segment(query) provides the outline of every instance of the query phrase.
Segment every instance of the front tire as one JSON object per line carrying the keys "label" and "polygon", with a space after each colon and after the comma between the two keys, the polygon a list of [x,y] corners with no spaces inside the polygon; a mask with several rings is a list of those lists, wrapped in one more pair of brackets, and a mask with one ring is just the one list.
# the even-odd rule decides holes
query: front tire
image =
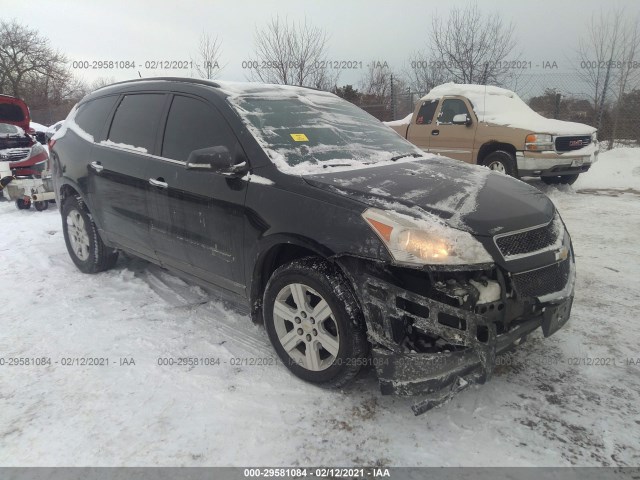
{"label": "front tire", "polygon": [[82,272],[91,274],[100,272],[113,267],[117,260],[118,252],[106,247],[100,237],[96,226],[88,210],[79,197],[69,197],[64,201],[61,214],[62,216],[63,232],[68,252],[73,262]]}
{"label": "front tire", "polygon": [[368,348],[362,313],[350,285],[339,270],[328,262],[316,257],[307,257],[281,266],[274,272],[265,289],[263,307],[265,326],[271,342],[283,363],[299,378],[326,388],[335,388],[343,386],[353,379],[367,362]]}
{"label": "front tire", "polygon": [[541,179],[545,184],[550,185],[564,184],[573,185],[577,180],[580,174],[575,174],[571,175],[551,176],[542,176]]}
{"label": "front tire", "polygon": [[31,200],[19,199],[17,200],[16,201],[16,207],[20,210],[26,210],[31,208]]}
{"label": "front tire", "polygon": [[517,178],[519,178],[515,156],[507,151],[497,150],[487,155],[483,160],[481,164],[492,170]]}

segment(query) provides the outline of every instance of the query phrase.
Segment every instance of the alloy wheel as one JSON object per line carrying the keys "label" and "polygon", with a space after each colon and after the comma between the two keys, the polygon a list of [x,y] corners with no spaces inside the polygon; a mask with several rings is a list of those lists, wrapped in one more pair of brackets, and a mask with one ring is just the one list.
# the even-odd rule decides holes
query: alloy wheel
{"label": "alloy wheel", "polygon": [[275,330],[279,341],[284,349],[294,362],[307,370],[314,371],[321,371],[330,367],[338,355],[340,344],[340,335],[332,310],[324,298],[311,288],[303,284],[293,283],[282,288],[275,299],[273,315]]}

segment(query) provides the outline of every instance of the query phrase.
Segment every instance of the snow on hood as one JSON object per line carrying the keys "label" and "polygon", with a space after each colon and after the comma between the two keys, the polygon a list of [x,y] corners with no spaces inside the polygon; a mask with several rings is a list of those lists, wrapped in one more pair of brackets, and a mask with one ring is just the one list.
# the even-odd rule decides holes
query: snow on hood
{"label": "snow on hood", "polygon": [[485,167],[472,165],[442,157],[434,157],[427,159],[414,159],[410,162],[385,164],[354,171],[343,171],[302,176],[310,184],[359,201],[376,208],[393,211],[422,220],[432,221],[435,215],[450,227],[478,235],[493,235],[547,223],[552,219],[555,210],[550,200],[536,188],[506,175],[494,172]]}
{"label": "snow on hood", "polygon": [[534,133],[544,133],[558,135],[589,135],[597,131],[596,129],[585,124],[548,119],[535,112],[514,92],[500,87],[466,84],[447,83],[434,88],[420,101],[439,99],[445,96],[464,96],[470,100],[479,121],[497,125],[501,125],[528,130]]}
{"label": "snow on hood", "polygon": [[413,111],[407,115],[407,116],[403,118],[398,120],[382,122],[386,125],[391,126],[399,126],[406,125],[410,124],[411,119],[413,115]]}
{"label": "snow on hood", "polygon": [[48,127],[38,123],[31,121],[30,123],[30,127],[37,132],[43,132],[47,131]]}

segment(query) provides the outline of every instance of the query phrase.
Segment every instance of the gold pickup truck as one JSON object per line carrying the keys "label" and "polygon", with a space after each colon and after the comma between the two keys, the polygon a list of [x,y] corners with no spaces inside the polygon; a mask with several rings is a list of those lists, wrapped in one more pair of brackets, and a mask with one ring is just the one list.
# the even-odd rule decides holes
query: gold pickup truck
{"label": "gold pickup truck", "polygon": [[548,119],[535,112],[513,92],[499,87],[448,83],[436,87],[419,101],[414,112],[403,119],[386,123],[398,133],[425,151],[472,163],[479,164],[515,177],[538,176],[547,184],[563,183],[571,184],[597,160],[598,146],[595,128],[584,124]]}

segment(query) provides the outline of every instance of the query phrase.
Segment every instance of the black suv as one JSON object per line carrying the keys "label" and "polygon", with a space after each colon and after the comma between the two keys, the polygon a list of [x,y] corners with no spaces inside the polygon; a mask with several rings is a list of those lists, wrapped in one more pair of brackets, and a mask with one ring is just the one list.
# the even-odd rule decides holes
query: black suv
{"label": "black suv", "polygon": [[365,365],[375,365],[383,393],[430,395],[413,409],[419,414],[473,382],[485,382],[492,374],[496,354],[519,344],[539,326],[548,337],[568,320],[572,303],[575,269],[570,237],[552,203],[544,194],[527,184],[484,168],[425,154],[367,113],[334,95],[308,88],[172,78],[128,81],[102,88],[82,99],[52,139],[51,155],[66,244],[71,258],[81,271],[92,274],[113,267],[119,250],[141,257],[193,280],[224,289],[249,304],[254,321],[263,322],[277,354],[297,377],[326,386],[343,386]]}

